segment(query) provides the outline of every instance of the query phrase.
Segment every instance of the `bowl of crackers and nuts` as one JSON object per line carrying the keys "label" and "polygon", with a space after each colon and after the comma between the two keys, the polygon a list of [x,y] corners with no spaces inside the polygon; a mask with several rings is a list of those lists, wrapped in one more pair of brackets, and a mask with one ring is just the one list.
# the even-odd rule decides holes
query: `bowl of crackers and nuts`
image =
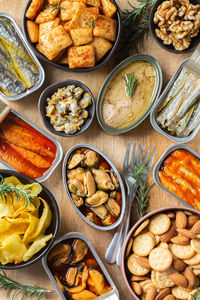
{"label": "bowl of crackers and nuts", "polygon": [[170,1],[157,0],[151,10],[149,21],[149,25],[151,33],[155,40],[161,47],[170,52],[179,54],[188,53],[194,51],[198,45],[200,41],[200,0],[168,0]]}
{"label": "bowl of crackers and nuts", "polygon": [[169,207],[159,209],[148,214],[139,220],[131,229],[124,243],[121,259],[121,268],[123,277],[130,294],[137,300],[143,299],[148,300],[164,300],[187,299],[189,300],[196,299],[195,295],[199,294],[198,289],[200,285],[199,279],[200,271],[200,212],[191,208],[183,207]]}

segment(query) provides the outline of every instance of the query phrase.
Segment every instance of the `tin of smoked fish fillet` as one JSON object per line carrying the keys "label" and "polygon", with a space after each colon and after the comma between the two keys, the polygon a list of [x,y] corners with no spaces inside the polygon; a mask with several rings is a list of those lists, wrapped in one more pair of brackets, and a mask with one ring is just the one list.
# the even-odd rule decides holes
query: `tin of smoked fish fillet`
{"label": "tin of smoked fish fillet", "polygon": [[182,199],[187,203],[200,211],[200,160],[193,154],[187,150],[179,149],[172,152],[164,161],[159,171],[159,176],[161,184],[177,196]]}
{"label": "tin of smoked fish fillet", "polygon": [[24,121],[12,113],[10,113],[3,122],[0,126],[0,158],[12,167],[18,171],[30,177],[35,179],[40,177],[44,175],[52,165],[56,156],[57,149],[55,144],[49,139],[41,133],[32,127]]}

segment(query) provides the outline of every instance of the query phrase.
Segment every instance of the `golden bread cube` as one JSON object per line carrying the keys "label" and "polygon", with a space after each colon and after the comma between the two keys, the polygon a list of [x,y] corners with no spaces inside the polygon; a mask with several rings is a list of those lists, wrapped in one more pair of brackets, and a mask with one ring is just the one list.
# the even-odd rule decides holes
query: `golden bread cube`
{"label": "golden bread cube", "polygon": [[48,52],[48,49],[47,49],[42,45],[38,43],[36,46],[36,49],[50,60],[52,61],[53,60],[60,54],[58,53],[53,55],[52,53]]}
{"label": "golden bread cube", "polygon": [[78,8],[86,8],[86,4],[83,3],[85,2],[77,2],[73,0],[66,0],[62,2],[61,6],[66,9],[60,9],[60,17],[62,21],[68,21],[72,19],[75,13]]}
{"label": "golden bread cube", "polygon": [[60,18],[57,17],[55,20],[44,23],[39,24],[39,43],[42,44],[42,40],[43,36],[44,36],[49,32],[60,25],[61,21],[60,22]]}
{"label": "golden bread cube", "polygon": [[71,19],[70,29],[78,28],[89,27],[90,27],[89,23],[92,22],[93,19],[94,23],[97,19],[99,13],[99,9],[96,7],[89,7],[85,8],[81,8],[77,9],[77,10],[72,20]]}
{"label": "golden bread cube", "polygon": [[28,33],[29,38],[32,43],[37,43],[39,40],[39,28],[38,23],[37,25],[34,21],[28,20],[27,19],[26,25]]}
{"label": "golden bread cube", "polygon": [[42,45],[46,48],[51,57],[55,58],[60,52],[68,47],[72,44],[72,41],[68,33],[67,33],[62,25],[59,25],[59,26],[55,28],[49,32],[45,35],[43,35],[42,41]]}
{"label": "golden bread cube", "polygon": [[75,28],[77,29],[73,29],[70,31],[70,35],[73,42],[73,45],[76,46],[87,44],[93,40],[92,28]]}
{"label": "golden bread cube", "polygon": [[100,0],[85,0],[85,3],[88,5],[96,7],[100,7]]}
{"label": "golden bread cube", "polygon": [[95,37],[93,40],[92,44],[93,44],[95,51],[95,53],[96,61],[102,60],[101,59],[112,47],[112,43],[105,39],[100,37]]}
{"label": "golden bread cube", "polygon": [[52,21],[55,19],[59,12],[59,9],[55,9],[53,12],[53,9],[51,5],[47,4],[44,8],[44,10],[40,12],[35,20],[36,23],[38,24],[47,22]]}
{"label": "golden bread cube", "polygon": [[116,6],[109,0],[101,0],[102,10],[103,10],[103,14],[108,17],[113,17],[117,10]]}
{"label": "golden bread cube", "polygon": [[36,18],[36,17],[42,8],[43,4],[44,4],[44,0],[32,0],[32,1],[26,13],[26,17],[30,19],[32,19]]}
{"label": "golden bread cube", "polygon": [[94,67],[95,65],[95,53],[93,45],[89,44],[91,45],[77,46],[73,46],[68,49],[68,58],[69,68],[75,69],[73,68],[85,68]]}
{"label": "golden bread cube", "polygon": [[99,15],[96,21],[93,31],[93,35],[97,37],[101,37],[114,42],[116,38],[117,28],[117,24],[116,20],[113,19],[102,15]]}

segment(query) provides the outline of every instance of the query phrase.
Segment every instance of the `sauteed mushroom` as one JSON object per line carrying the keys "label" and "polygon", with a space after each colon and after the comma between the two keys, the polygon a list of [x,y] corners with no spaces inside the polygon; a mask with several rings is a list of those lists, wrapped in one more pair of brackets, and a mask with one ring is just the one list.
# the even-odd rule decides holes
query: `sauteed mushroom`
{"label": "sauteed mushroom", "polygon": [[59,267],[61,265],[69,263],[70,260],[72,255],[72,250],[71,246],[67,243],[63,243],[55,246],[51,251],[48,256],[48,261],[52,263],[55,267]]}
{"label": "sauteed mushroom", "polygon": [[108,194],[103,191],[99,190],[92,196],[87,198],[86,197],[85,203],[86,201],[86,205],[88,205],[90,207],[96,207],[104,203],[108,200]]}
{"label": "sauteed mushroom", "polygon": [[114,190],[115,188],[114,184],[113,184],[111,179],[107,172],[99,169],[97,170],[98,169],[93,169],[92,172],[94,176],[95,180],[95,181],[97,184],[98,189],[103,190]]}

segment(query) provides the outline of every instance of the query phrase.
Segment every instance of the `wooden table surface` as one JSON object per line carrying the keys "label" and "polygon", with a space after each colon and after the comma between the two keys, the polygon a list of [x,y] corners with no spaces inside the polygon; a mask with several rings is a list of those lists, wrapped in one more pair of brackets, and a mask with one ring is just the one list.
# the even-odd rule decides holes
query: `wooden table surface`
{"label": "wooden table surface", "polygon": [[[63,148],[64,155],[69,148],[79,143],[87,143],[96,147],[105,153],[111,159],[121,173],[124,155],[128,142],[138,142],[149,145],[157,146],[157,149],[154,163],[157,161],[166,148],[170,146],[172,142],[158,133],[152,128],[148,117],[146,120],[135,129],[128,133],[118,136],[112,136],[103,131],[95,119],[89,130],[80,136],[72,138],[65,138],[57,137]],[[127,290],[122,278],[120,270],[116,265],[111,265],[107,264],[104,258],[105,253],[113,236],[114,231],[104,232],[96,230],[85,223],[76,213],[72,207],[67,197],[63,186],[61,172],[62,162],[44,184],[52,192],[56,199],[60,210],[61,220],[58,236],[68,232],[75,231],[81,232],[89,238],[106,267],[118,289],[122,300],[128,300],[132,299]],[[46,130],[40,118],[37,106],[39,96],[43,89],[52,83],[67,79],[77,79],[87,85],[91,90],[96,98],[104,80],[114,66],[114,62],[109,62],[106,66],[101,69],[91,73],[85,73],[81,74],[77,73],[64,72],[42,62],[46,75],[45,83],[40,90],[26,98],[15,102],[6,102],[16,110],[45,130]],[[160,48],[150,36],[145,44],[145,48],[143,52],[152,55],[158,60],[163,70],[164,86],[182,61],[188,55],[172,54]],[[54,289],[43,268],[40,261],[34,265],[17,271],[7,271],[6,273],[12,278],[26,284],[40,285],[47,288]],[[151,196],[149,210],[153,210],[162,207],[180,205],[178,201],[168,195],[155,185],[151,192]],[[23,11],[27,0],[0,0],[0,11],[8,13],[13,16],[21,28]],[[197,151],[200,140],[200,135],[199,135],[189,144]],[[125,8],[127,0],[116,0],[121,8]],[[0,299],[7,299],[5,293],[0,290]],[[56,294],[50,298],[56,300],[60,297]],[[152,184],[153,179],[151,174],[149,180]]]}

